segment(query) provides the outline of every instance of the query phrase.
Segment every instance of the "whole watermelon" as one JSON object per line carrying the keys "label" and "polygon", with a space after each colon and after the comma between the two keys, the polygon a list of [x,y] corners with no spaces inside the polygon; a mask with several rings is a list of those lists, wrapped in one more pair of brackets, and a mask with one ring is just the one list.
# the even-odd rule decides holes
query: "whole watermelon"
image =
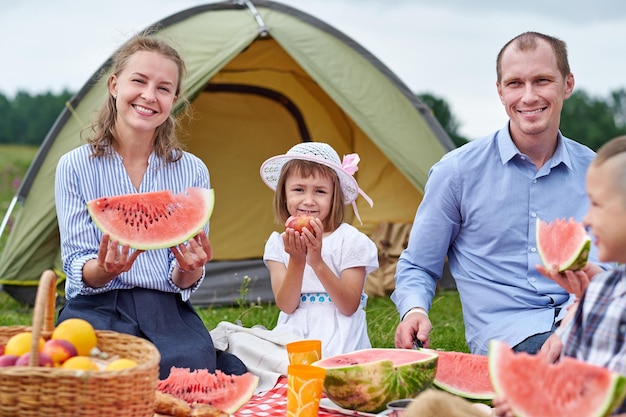
{"label": "whole watermelon", "polygon": [[373,348],[360,350],[320,360],[313,364],[326,369],[326,375],[324,383],[324,392],[331,401],[343,408],[362,412],[377,413],[385,409],[387,403],[398,399],[411,398],[431,386],[435,377],[438,355],[433,351],[384,348]]}

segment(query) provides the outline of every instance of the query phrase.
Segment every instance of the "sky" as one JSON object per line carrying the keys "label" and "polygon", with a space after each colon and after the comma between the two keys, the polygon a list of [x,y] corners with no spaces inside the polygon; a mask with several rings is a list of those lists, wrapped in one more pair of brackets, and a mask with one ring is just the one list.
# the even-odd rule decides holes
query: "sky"
{"label": "sky", "polygon": [[[597,98],[608,99],[610,92],[626,87],[626,0],[529,0],[522,2],[493,0],[281,0],[281,2],[321,19],[361,44],[388,67],[415,93],[429,93],[446,100],[459,125],[459,133],[470,139],[482,137],[504,126],[507,116],[498,98],[495,85],[495,59],[501,47],[514,36],[529,30],[543,32],[563,39],[568,45],[570,64],[578,88]],[[36,94],[51,91],[59,94],[64,88],[76,93],[122,43],[135,33],[173,14],[210,1],[184,0],[105,0],[14,0],[0,2],[0,93],[12,98],[18,90]]]}

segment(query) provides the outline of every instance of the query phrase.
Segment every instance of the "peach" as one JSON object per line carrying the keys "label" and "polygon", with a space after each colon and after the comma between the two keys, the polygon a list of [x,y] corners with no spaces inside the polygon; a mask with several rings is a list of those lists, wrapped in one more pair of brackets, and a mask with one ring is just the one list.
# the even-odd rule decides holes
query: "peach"
{"label": "peach", "polygon": [[304,226],[314,235],[316,234],[313,228],[310,224],[310,221],[314,219],[314,216],[306,215],[293,215],[288,218],[285,224],[285,228],[291,228],[302,234]]}
{"label": "peach", "polygon": [[[41,352],[39,354],[39,367],[54,367],[54,363],[49,355]],[[17,359],[15,366],[29,366],[30,352],[26,352]]]}
{"label": "peach", "polygon": [[62,339],[51,339],[46,341],[41,351],[52,359],[54,366],[60,366],[63,362],[71,357],[79,355],[75,347],[72,343],[66,340]]}
{"label": "peach", "polygon": [[0,367],[3,367],[14,366],[19,357],[18,355],[10,354],[4,354],[0,356]]}

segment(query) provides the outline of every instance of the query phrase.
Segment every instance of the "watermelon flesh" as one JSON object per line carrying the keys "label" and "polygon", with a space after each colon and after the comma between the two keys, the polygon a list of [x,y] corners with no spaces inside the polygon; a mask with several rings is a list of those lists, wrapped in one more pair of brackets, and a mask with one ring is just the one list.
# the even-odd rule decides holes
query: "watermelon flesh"
{"label": "watermelon flesh", "polygon": [[455,395],[476,401],[490,401],[494,398],[495,394],[489,373],[488,357],[484,355],[480,355],[468,353],[436,350],[435,352],[438,356],[438,360],[436,374],[434,380],[434,385],[439,388]]}
{"label": "watermelon flesh", "polygon": [[323,359],[312,364],[326,369],[326,374],[323,391],[329,399],[342,408],[370,413],[377,413],[385,409],[387,403],[394,400],[411,398],[431,386],[435,376],[438,356],[434,351],[385,348],[360,349],[352,352]]}
{"label": "watermelon flesh", "polygon": [[155,192],[130,194],[100,198],[88,202],[87,206],[90,216],[98,228],[105,234],[109,234],[111,240],[117,240],[121,244],[128,244],[131,248],[143,250],[169,248],[187,241],[199,233],[208,222],[214,208],[214,194],[213,189],[190,187],[183,193],[174,194],[168,190]]}
{"label": "watermelon flesh", "polygon": [[234,413],[250,399],[258,385],[259,377],[250,372],[240,375],[229,375],[217,370],[213,374],[204,369],[191,371],[187,368],[172,367],[167,378],[158,382],[157,389],[163,392],[185,401],[191,405],[195,403],[201,403],[210,405],[230,414]]}
{"label": "watermelon flesh", "polygon": [[583,224],[575,221],[572,217],[568,220],[562,219],[556,219],[551,222],[547,222],[537,218],[536,225],[536,235],[537,249],[542,262],[546,268],[550,268],[554,265],[557,265],[558,271],[562,272],[566,270],[576,270],[581,269],[586,265],[591,245],[591,240]]}
{"label": "watermelon flesh", "polygon": [[548,417],[565,416],[588,417],[603,417],[609,415],[626,398],[626,377],[610,371],[605,368],[589,364],[570,357],[564,357],[556,364],[547,363],[543,357],[526,353],[516,353],[504,342],[491,340],[489,348],[489,366],[491,379],[497,395],[506,399],[514,414],[519,417]]}

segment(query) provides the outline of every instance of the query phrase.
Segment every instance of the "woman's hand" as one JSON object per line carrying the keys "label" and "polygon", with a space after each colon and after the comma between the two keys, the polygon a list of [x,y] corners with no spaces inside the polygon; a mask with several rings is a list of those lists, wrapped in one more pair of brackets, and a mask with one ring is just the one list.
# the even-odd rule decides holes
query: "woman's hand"
{"label": "woman's hand", "polygon": [[120,247],[119,242],[115,240],[110,240],[109,234],[104,234],[99,248],[97,262],[98,262],[98,266],[112,276],[116,276],[122,273],[130,270],[135,260],[139,254],[145,252],[142,250],[136,250],[131,253],[129,245],[126,244]]}
{"label": "woman's hand", "polygon": [[170,248],[176,259],[178,266],[172,274],[172,281],[179,287],[185,289],[190,287],[196,283],[201,277],[203,268],[213,257],[212,247],[204,231],[202,231],[197,235],[186,243],[181,244]]}

